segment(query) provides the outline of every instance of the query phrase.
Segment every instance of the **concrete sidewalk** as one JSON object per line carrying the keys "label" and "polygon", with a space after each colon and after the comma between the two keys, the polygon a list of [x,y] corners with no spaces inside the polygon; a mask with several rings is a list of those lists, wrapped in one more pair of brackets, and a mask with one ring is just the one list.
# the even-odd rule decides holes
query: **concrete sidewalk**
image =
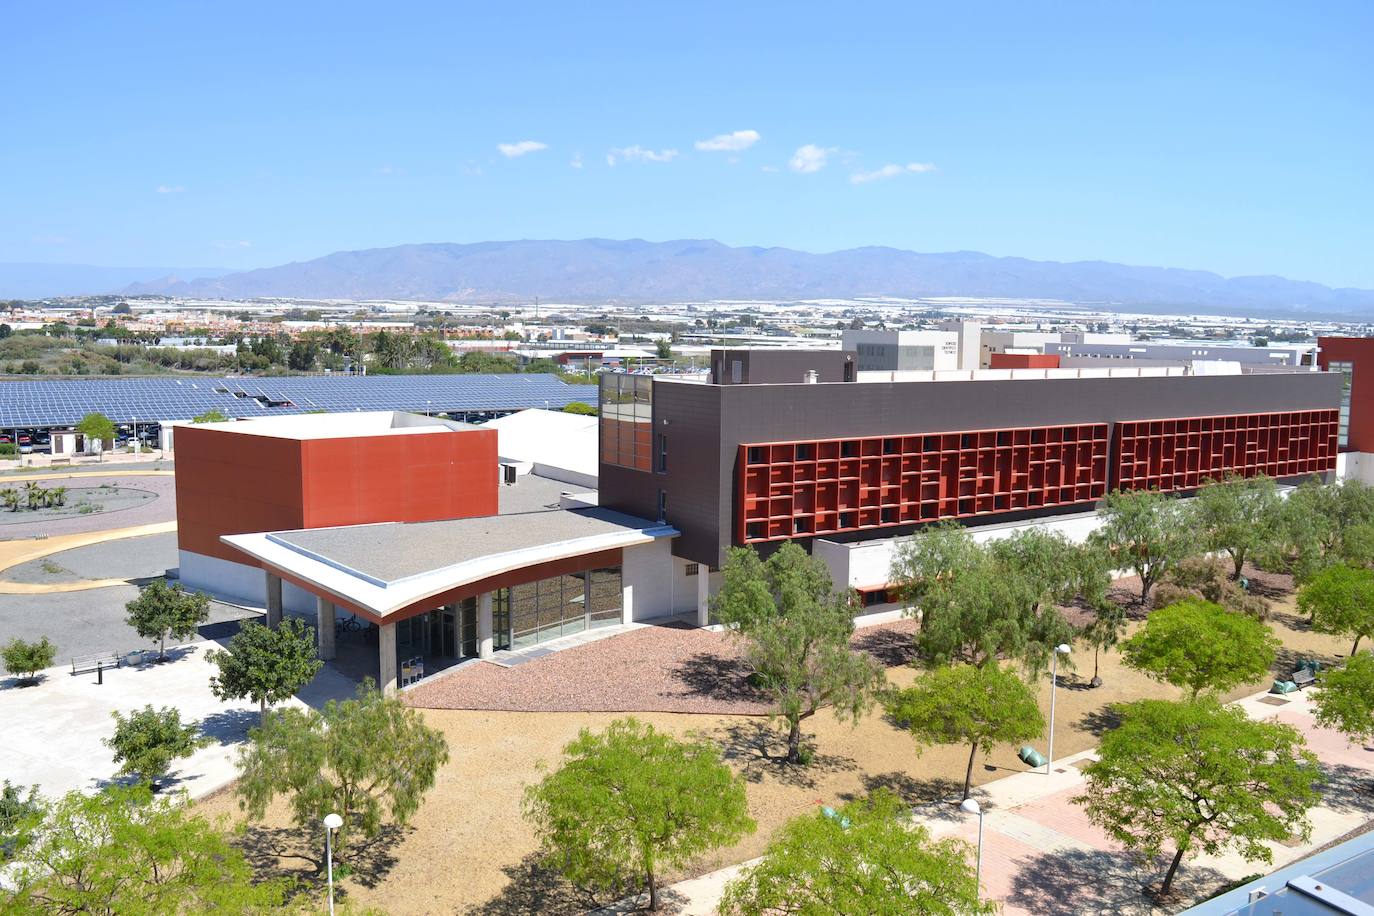
{"label": "concrete sidewalk", "polygon": [[[1321,803],[1309,813],[1313,834],[1307,844],[1269,844],[1274,856],[1273,865],[1246,862],[1234,853],[1185,859],[1175,880],[1175,902],[1166,909],[1156,907],[1140,893],[1143,886],[1161,880],[1168,861],[1147,868],[1088,821],[1082,808],[1070,802],[1083,788],[1082,764],[1095,758],[1095,750],[1056,760],[1051,774],[1041,770],[1015,774],[979,787],[974,794],[984,811],[983,892],[1002,904],[1002,914],[1149,914],[1178,912],[1219,889],[1223,883],[1272,870],[1303,857],[1374,818],[1374,796],[1367,787],[1374,774],[1374,750],[1351,745],[1338,733],[1314,725],[1311,701],[1306,693],[1279,697],[1259,693],[1235,703],[1256,719],[1272,719],[1297,727],[1321,762],[1327,779]],[[725,884],[751,863],[747,862],[673,885],[663,895],[671,913],[713,914]],[[953,799],[916,808],[913,816],[937,838],[953,836],[977,845],[977,818],[960,812]]]}
{"label": "concrete sidewalk", "polygon": [[[116,768],[102,739],[113,735],[112,710],[124,713],[147,706],[177,706],[184,721],[200,720],[202,733],[215,740],[209,746],[173,763],[171,788],[185,788],[194,799],[223,787],[236,777],[236,753],[249,728],[258,724],[258,706],[250,702],[221,702],[210,693],[209,678],[218,670],[206,658],[206,651],[218,645],[209,641],[167,650],[173,661],[103,671],[103,685],[94,671],[73,675],[68,667],[50,668],[38,686],[16,687],[11,676],[0,681],[0,721],[6,725],[6,739],[0,747],[0,777],[22,786],[37,784],[43,794],[51,796],[73,790],[94,791],[112,779]],[[355,686],[327,667],[300,694],[313,706],[331,697],[351,695]],[[288,702],[304,706],[300,698]]]}

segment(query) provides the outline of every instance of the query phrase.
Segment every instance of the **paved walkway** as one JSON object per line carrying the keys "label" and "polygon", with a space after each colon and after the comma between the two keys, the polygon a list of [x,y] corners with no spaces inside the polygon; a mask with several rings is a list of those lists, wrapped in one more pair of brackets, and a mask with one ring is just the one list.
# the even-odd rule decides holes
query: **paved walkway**
{"label": "paved walkway", "polygon": [[[1084,780],[1079,765],[1096,757],[1093,750],[1057,761],[1051,774],[1040,771],[1014,774],[981,787],[974,792],[984,811],[983,887],[986,893],[1001,903],[1004,916],[1027,914],[1146,914],[1177,912],[1215,891],[1222,883],[1272,870],[1292,862],[1374,819],[1374,797],[1367,785],[1374,772],[1374,750],[1350,745],[1341,734],[1315,726],[1307,694],[1290,695],[1283,705],[1270,705],[1267,694],[1257,694],[1236,703],[1255,719],[1274,719],[1298,728],[1321,761],[1327,777],[1322,803],[1311,811],[1312,837],[1306,844],[1271,844],[1273,865],[1247,862],[1234,853],[1185,859],[1175,882],[1177,904],[1166,910],[1154,907],[1141,893],[1142,886],[1160,880],[1168,861],[1146,870],[1094,825],[1070,799],[1082,791]],[[751,863],[746,862],[671,886],[663,895],[679,914],[713,914],[725,884]],[[961,813],[952,801],[918,808],[914,816],[937,838],[956,836],[976,846],[978,818]]]}
{"label": "paved walkway", "polygon": [[[68,667],[50,668],[38,686],[18,687],[10,676],[0,677],[0,721],[6,725],[6,739],[0,743],[0,776],[22,786],[37,784],[46,796],[74,790],[92,791],[111,781],[116,768],[103,739],[113,734],[112,711],[128,712],[146,705],[178,707],[184,721],[199,720],[202,733],[214,739],[211,745],[173,764],[173,788],[185,788],[194,799],[216,791],[235,779],[237,747],[246,737],[248,728],[258,724],[257,705],[247,701],[223,702],[212,696],[208,681],[217,668],[206,660],[206,651],[217,643],[205,642],[168,650],[174,661],[104,671],[102,684],[94,671],[73,675]],[[326,666],[291,704],[317,706],[331,698],[351,696],[356,686]]]}
{"label": "paved walkway", "polygon": [[[0,541],[0,572],[17,565],[71,549],[118,539],[172,532],[176,531],[176,521],[170,521],[101,531],[85,532],[30,540]],[[27,595],[77,591],[127,584],[128,579],[99,579],[76,582],[40,583],[26,583],[0,580],[0,594]]]}

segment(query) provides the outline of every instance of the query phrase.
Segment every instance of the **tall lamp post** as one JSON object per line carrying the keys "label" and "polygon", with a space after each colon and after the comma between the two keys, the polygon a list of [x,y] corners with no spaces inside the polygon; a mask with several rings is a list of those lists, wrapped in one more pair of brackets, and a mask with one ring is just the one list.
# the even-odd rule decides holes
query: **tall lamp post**
{"label": "tall lamp post", "polygon": [[961,801],[960,808],[966,813],[976,815],[978,819],[978,834],[975,877],[977,898],[981,901],[981,867],[983,854],[984,817],[979,802],[972,798]]}
{"label": "tall lamp post", "polygon": [[326,830],[326,850],[329,914],[333,916],[334,912],[334,894],[332,872],[332,833],[342,826],[343,820],[338,814],[330,813],[322,820]]}
{"label": "tall lamp post", "polygon": [[1056,646],[1053,653],[1052,674],[1051,704],[1049,725],[1048,756],[1046,764],[1046,776],[1050,775],[1054,756],[1054,736],[1055,702],[1057,690],[1057,663],[1060,655],[1068,655],[1072,649],[1066,644]]}

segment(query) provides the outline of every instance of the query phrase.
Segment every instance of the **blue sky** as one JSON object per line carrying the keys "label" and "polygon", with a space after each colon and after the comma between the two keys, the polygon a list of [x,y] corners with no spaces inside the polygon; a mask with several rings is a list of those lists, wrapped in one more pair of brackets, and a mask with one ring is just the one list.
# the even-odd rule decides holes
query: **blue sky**
{"label": "blue sky", "polygon": [[0,39],[0,260],[135,265],[264,266],[343,250],[414,242],[533,238],[715,238],[730,244],[778,245],[821,251],[864,245],[1204,268],[1228,275],[1266,273],[1374,289],[1374,64],[1368,50],[1374,11],[1369,2],[1097,3],[585,3],[6,4]]}

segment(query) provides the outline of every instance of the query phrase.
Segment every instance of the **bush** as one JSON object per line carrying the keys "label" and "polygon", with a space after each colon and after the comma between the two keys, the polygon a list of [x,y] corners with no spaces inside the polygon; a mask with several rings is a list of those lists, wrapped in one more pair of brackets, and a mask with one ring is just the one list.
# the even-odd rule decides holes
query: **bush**
{"label": "bush", "polygon": [[1230,576],[1223,561],[1215,558],[1195,557],[1181,561],[1169,574],[1166,581],[1158,586],[1154,598],[1154,608],[1159,609],[1184,601],[1199,599],[1217,604],[1230,611],[1243,614],[1259,620],[1267,620],[1270,614],[1269,602],[1249,592]]}
{"label": "bush", "polygon": [[38,641],[30,643],[18,638],[12,640],[0,649],[0,658],[3,662],[7,671],[19,677],[20,681],[37,682],[39,671],[52,666],[55,658],[56,646],[45,636]]}

